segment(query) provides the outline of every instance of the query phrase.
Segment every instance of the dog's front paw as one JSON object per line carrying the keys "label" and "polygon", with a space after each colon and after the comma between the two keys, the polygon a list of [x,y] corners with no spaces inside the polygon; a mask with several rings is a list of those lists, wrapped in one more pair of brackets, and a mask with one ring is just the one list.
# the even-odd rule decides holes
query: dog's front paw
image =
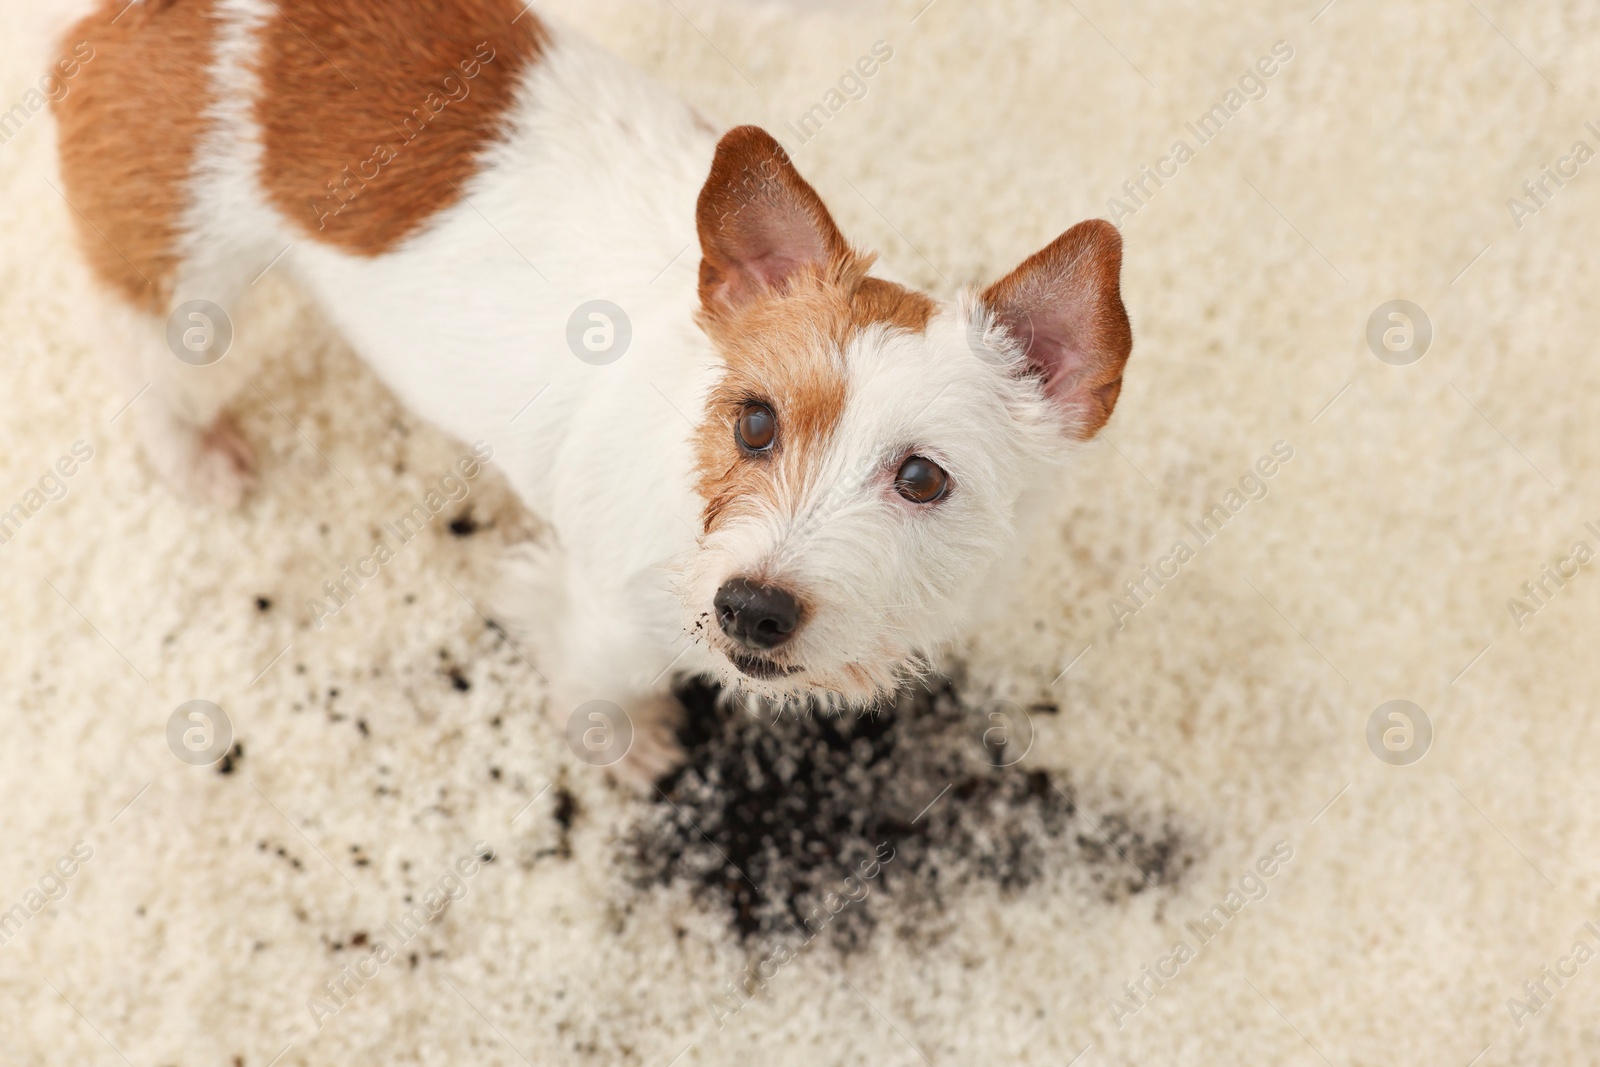
{"label": "dog's front paw", "polygon": [[580,762],[602,770],[624,785],[646,794],[653,794],[653,783],[683,763],[684,753],[676,734],[684,713],[682,705],[670,694],[653,694],[620,704],[597,699],[581,704],[566,723],[566,742]]}
{"label": "dog's front paw", "polygon": [[253,451],[230,416],[225,413],[219,415],[207,426],[194,426],[172,418],[159,418],[157,426],[147,423],[144,435],[147,455],[162,477],[179,492],[190,499],[230,507],[237,505],[257,484]]}
{"label": "dog's front paw", "polygon": [[210,499],[228,506],[235,505],[257,485],[254,451],[230,416],[222,414],[202,431],[193,476],[197,489]]}
{"label": "dog's front paw", "polygon": [[640,702],[638,711],[633,714],[634,733],[631,746],[615,767],[620,780],[645,792],[653,792],[654,782],[684,763],[685,753],[676,735],[685,710],[675,697],[667,695]]}

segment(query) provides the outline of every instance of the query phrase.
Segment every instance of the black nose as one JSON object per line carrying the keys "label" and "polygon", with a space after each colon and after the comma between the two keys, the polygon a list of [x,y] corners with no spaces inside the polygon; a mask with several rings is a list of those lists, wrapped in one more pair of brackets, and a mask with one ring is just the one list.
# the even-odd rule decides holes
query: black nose
{"label": "black nose", "polygon": [[727,635],[748,648],[762,650],[774,648],[784,643],[793,635],[800,619],[800,606],[791,594],[779,588],[762,584],[743,578],[735,578],[725,583],[717,592],[714,602],[720,626]]}

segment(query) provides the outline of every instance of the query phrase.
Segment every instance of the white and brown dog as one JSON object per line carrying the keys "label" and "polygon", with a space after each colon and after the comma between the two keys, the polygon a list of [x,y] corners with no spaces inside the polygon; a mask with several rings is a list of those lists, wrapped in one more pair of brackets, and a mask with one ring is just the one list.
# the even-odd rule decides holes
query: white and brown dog
{"label": "white and brown dog", "polygon": [[1119,293],[1120,237],[1108,222],[1080,222],[990,287],[942,302],[872,274],[873,257],[852,248],[776,140],[751,125],[722,134],[650,78],[511,0],[106,0],[68,34],[94,51],[57,108],[64,192],[80,216],[86,257],[118,305],[116,343],[146,394],[137,403],[147,455],[169,481],[219,500],[236,501],[254,480],[251,452],[222,410],[248,368],[241,359],[196,367],[168,343],[197,299],[234,310],[275,256],[400,399],[425,419],[467,441],[485,440],[520,498],[549,524],[556,542],[517,584],[520,614],[542,624],[559,713],[598,697],[659,723],[673,674],[705,673],[748,693],[861,705],[918,671],[957,630],[1015,535],[1015,511],[1051,463],[1102,428],[1117,398],[1132,337]]}

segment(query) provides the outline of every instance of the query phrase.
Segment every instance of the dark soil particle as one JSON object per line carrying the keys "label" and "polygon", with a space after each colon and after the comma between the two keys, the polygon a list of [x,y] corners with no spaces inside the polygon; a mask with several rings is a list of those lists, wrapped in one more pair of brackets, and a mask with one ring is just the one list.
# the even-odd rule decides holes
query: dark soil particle
{"label": "dark soil particle", "polygon": [[1079,876],[1109,902],[1175,882],[1193,858],[1180,833],[1164,823],[1144,827],[1134,817],[1081,812],[1066,776],[1022,761],[1002,767],[982,745],[989,719],[949,680],[912,687],[865,713],[753,713],[705,682],[687,681],[676,692],[688,711],[679,735],[687,761],[659,780],[657,800],[627,834],[627,858],[638,888],[687,883],[705,905],[725,911],[733,930],[745,941],[797,930],[829,899],[853,898],[826,923],[833,943],[843,951],[861,946],[879,922],[924,909],[944,910],[963,887],[981,880],[1015,896],[1047,878]]}
{"label": "dark soil particle", "polygon": [[563,832],[570,831],[575,820],[578,808],[576,800],[572,793],[564,787],[558,787],[554,798],[553,817]]}

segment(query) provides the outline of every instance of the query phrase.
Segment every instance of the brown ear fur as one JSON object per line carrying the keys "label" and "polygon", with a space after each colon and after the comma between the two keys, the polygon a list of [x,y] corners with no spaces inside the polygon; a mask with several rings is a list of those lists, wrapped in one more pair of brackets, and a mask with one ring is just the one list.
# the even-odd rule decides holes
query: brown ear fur
{"label": "brown ear fur", "polygon": [[781,144],[756,125],[731,129],[719,142],[709,175],[698,200],[696,219],[702,250],[699,289],[703,310],[713,316],[741,308],[769,293],[782,293],[800,273],[813,270],[825,276],[857,274],[856,283],[865,272],[813,188],[799,175]]}
{"label": "brown ear fur", "polygon": [[1123,371],[1132,347],[1132,331],[1120,295],[1121,237],[1115,226],[1097,218],[1075,225],[982,293],[983,302],[1025,350],[1028,370],[1041,378],[1047,395],[1068,414],[1074,437],[1090,440],[1108,421],[1121,389]]}

